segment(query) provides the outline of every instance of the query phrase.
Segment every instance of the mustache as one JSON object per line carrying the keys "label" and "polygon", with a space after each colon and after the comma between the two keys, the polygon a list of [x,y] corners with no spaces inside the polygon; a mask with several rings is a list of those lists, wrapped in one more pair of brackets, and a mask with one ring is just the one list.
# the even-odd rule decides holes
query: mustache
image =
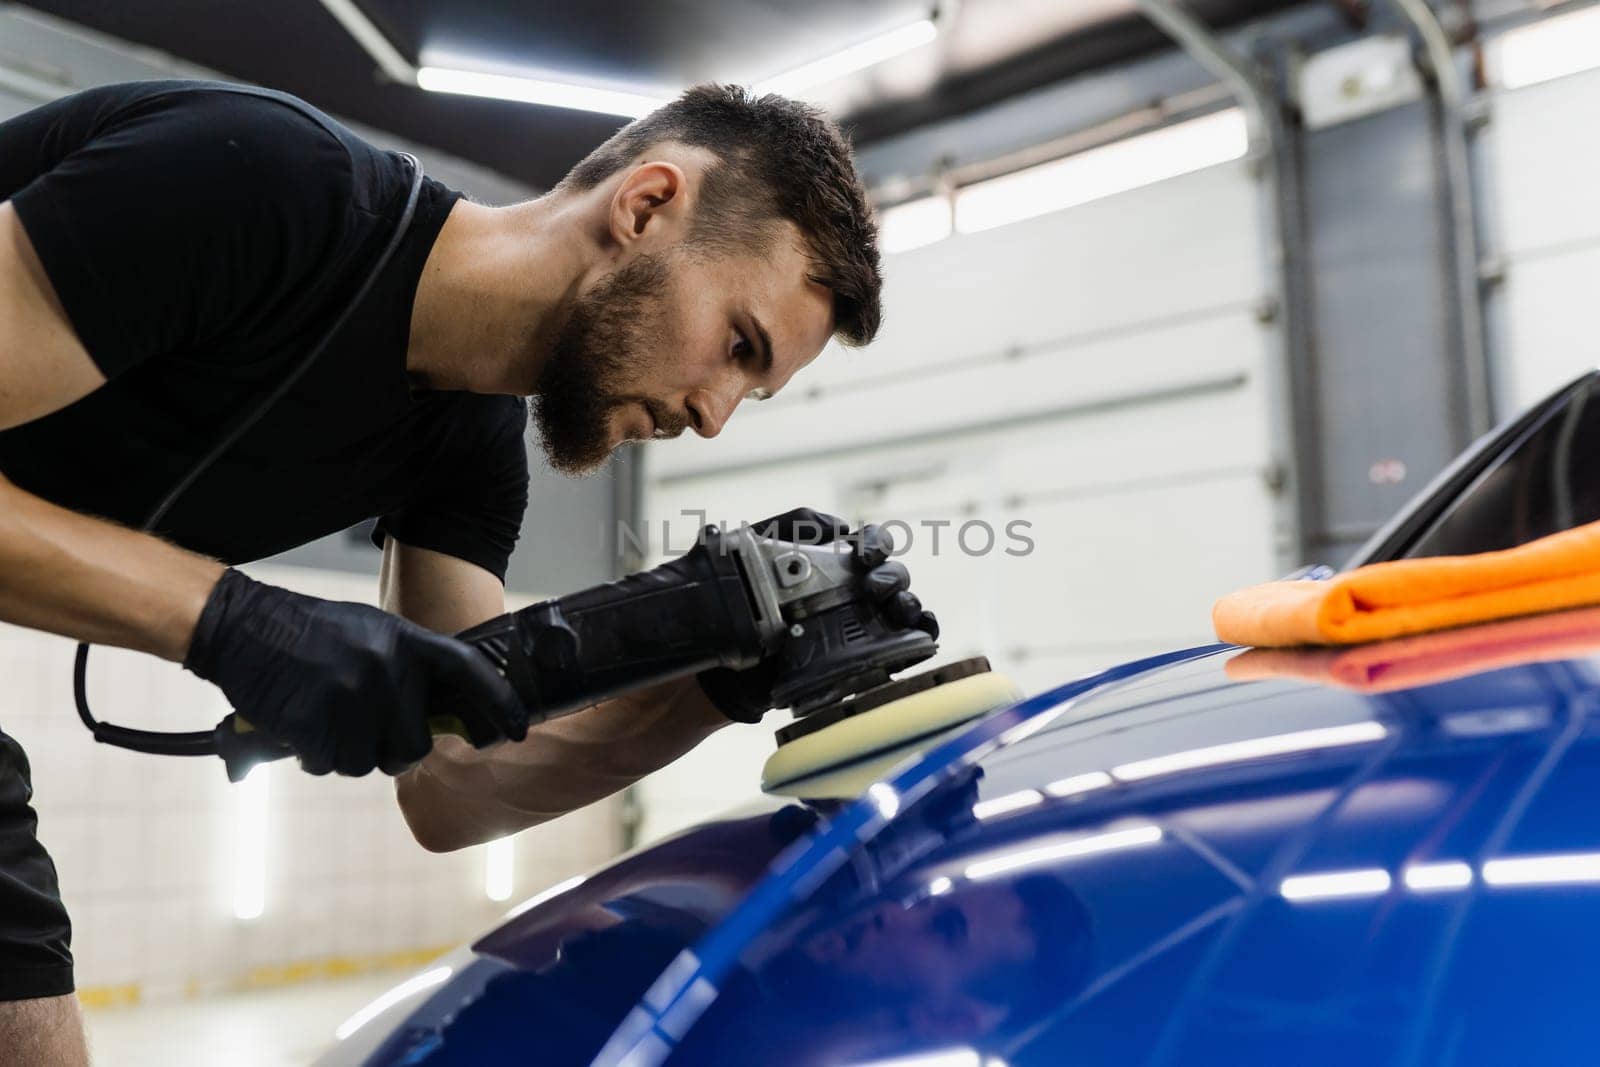
{"label": "mustache", "polygon": [[656,425],[658,437],[676,437],[682,434],[689,426],[690,421],[686,413],[679,409],[673,409],[651,398],[640,397],[634,399],[645,408]]}

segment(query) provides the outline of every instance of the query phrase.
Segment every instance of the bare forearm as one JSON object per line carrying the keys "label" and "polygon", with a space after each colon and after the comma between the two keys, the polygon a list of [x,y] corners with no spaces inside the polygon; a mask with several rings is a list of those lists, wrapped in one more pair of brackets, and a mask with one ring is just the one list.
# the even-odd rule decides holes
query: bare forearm
{"label": "bare forearm", "polygon": [[64,509],[25,492],[0,476],[0,620],[73,638],[146,652],[181,662],[209,592],[224,569],[220,563],[169,545],[160,539]]}
{"label": "bare forearm", "polygon": [[729,721],[708,702],[693,678],[621,698],[534,728],[525,741],[479,752],[462,745],[440,745],[418,768],[399,780],[400,803],[417,840],[434,851],[448,851],[503,836],[585,806],[614,793],[683,755]]}

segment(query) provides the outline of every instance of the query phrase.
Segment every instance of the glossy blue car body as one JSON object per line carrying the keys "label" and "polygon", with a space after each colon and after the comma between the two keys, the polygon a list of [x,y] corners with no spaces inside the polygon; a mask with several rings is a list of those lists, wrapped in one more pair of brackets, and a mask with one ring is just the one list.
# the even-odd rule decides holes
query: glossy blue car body
{"label": "glossy blue car body", "polygon": [[[1135,662],[1059,687],[956,730],[849,803],[772,802],[665,840],[539,902],[421,979],[354,1034],[329,1062],[380,1065],[615,1064],[944,1065],[1165,1064],[1473,1064],[1594,1062],[1600,1043],[1600,736],[1589,718],[1600,699],[1600,612],[1466,631],[1446,647],[1356,664],[1310,653],[1246,671],[1240,650],[1216,645]],[[1385,674],[1433,657],[1411,683]]]}

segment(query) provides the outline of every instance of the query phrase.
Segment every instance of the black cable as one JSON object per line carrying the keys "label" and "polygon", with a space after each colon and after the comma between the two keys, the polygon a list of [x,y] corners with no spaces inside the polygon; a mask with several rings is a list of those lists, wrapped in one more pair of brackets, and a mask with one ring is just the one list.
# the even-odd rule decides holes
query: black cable
{"label": "black cable", "polygon": [[[399,153],[412,167],[412,179],[408,196],[392,235],[357,290],[333,322],[303,358],[277,386],[211,447],[178,481],[152,511],[139,530],[151,533],[185,492],[219,458],[263,418],[312,367],[374,285],[409,229],[421,193],[423,172],[420,162],[409,153]],[[87,667],[90,644],[78,644],[74,669],[74,694],[79,717],[99,742],[149,754],[196,756],[214,755],[217,751],[214,731],[172,732],[152,731],[123,727],[97,720],[90,710],[87,695]]]}

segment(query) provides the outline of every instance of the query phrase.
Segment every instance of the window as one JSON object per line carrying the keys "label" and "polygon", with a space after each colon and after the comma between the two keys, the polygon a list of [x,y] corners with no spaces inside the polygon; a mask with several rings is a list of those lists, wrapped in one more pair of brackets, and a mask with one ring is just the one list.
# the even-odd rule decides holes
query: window
{"label": "window", "polygon": [[1504,549],[1600,519],[1600,376],[1591,375],[1568,389],[1557,403],[1513,436],[1492,460],[1432,518],[1400,556],[1404,558],[1469,554]]}

